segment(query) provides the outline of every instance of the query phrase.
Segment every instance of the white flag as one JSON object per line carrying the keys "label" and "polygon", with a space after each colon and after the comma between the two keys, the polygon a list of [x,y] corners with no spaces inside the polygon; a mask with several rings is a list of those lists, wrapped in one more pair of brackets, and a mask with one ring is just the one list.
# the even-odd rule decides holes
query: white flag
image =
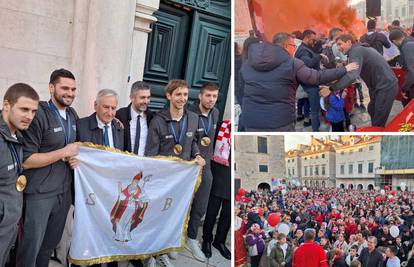
{"label": "white flag", "polygon": [[70,259],[72,263],[85,265],[115,261],[144,258],[154,254],[165,253],[184,246],[191,202],[198,186],[201,181],[201,169],[198,165],[175,158],[165,158],[158,159],[135,156],[120,152],[106,151],[89,147],[81,146],[78,155],[79,164],[75,171],[75,208],[72,241],[70,251]]}

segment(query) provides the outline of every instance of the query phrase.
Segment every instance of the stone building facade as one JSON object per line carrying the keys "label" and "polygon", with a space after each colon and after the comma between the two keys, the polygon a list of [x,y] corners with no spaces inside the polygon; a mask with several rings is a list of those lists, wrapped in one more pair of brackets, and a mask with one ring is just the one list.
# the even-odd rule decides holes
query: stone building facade
{"label": "stone building facade", "polygon": [[27,0],[21,1],[5,0],[0,2],[0,68],[0,95],[2,96],[7,88],[15,82],[24,82],[30,84],[39,92],[42,100],[49,100],[48,83],[50,74],[54,69],[63,68],[71,70],[75,74],[77,85],[77,96],[73,105],[81,117],[89,115],[93,110],[93,102],[98,91],[104,88],[116,89],[120,96],[119,106],[125,106],[129,101],[129,91],[133,81],[144,80],[150,84],[153,95],[151,109],[156,110],[164,107],[166,102],[164,88],[169,79],[185,79],[189,84],[191,100],[197,99],[199,88],[206,82],[213,82],[220,85],[220,94],[218,104],[221,113],[225,118],[230,119],[230,96],[231,28],[231,0],[124,0],[120,1],[108,0]]}
{"label": "stone building facade", "polygon": [[284,152],[284,136],[255,136],[239,135],[235,137],[235,142],[234,146],[235,150],[235,161],[234,168],[235,186],[236,190],[241,187],[247,190],[258,189],[259,186],[263,188],[271,188],[271,184],[272,178],[279,179],[283,178],[285,169]]}

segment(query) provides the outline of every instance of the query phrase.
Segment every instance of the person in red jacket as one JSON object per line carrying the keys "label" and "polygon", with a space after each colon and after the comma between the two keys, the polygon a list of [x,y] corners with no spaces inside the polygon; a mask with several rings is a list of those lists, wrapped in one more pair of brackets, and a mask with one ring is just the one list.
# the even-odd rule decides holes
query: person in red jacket
{"label": "person in red jacket", "polygon": [[321,246],[314,242],[315,236],[315,229],[309,228],[305,230],[304,237],[305,242],[299,246],[299,247],[295,252],[293,256],[293,260],[292,267],[328,267],[328,263],[326,258],[326,254]]}
{"label": "person in red jacket", "polygon": [[358,231],[358,226],[355,222],[355,219],[352,217],[350,217],[349,220],[350,221],[346,223],[345,230],[347,236],[349,237],[349,236],[357,233]]}

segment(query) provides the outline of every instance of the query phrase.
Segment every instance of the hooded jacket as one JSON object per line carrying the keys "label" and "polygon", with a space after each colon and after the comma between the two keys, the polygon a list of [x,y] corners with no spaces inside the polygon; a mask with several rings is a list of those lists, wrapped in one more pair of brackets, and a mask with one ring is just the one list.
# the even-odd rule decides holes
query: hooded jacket
{"label": "hooded jacket", "polygon": [[391,44],[388,39],[383,33],[377,32],[370,32],[365,34],[360,38],[360,42],[368,44],[369,46],[373,48],[377,51],[382,55],[383,55],[383,47],[390,48]]}
{"label": "hooded jacket", "polygon": [[290,124],[295,122],[295,112],[296,90],[299,82],[303,82],[312,85],[317,85],[329,82],[338,79],[343,76],[346,72],[345,68],[319,71],[308,68],[301,60],[292,58],[282,47],[268,43],[254,43],[249,47],[248,54],[248,60],[243,63],[240,73],[241,85],[244,91],[243,102],[243,121],[246,128],[267,129],[276,129]]}

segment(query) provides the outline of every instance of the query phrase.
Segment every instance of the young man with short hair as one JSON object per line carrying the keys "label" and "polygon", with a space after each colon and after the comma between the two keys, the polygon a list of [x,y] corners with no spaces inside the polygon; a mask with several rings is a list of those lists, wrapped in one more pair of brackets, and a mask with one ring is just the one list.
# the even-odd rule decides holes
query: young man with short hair
{"label": "young man with short hair", "polygon": [[[39,97],[35,90],[27,84],[17,83],[8,88],[3,99],[3,108],[0,114],[0,179],[0,198],[2,218],[0,221],[0,266],[4,266],[9,257],[9,253],[16,240],[17,232],[17,224],[22,215],[23,201],[23,194],[27,181],[23,173],[22,163],[23,159],[22,136],[20,131],[27,129],[31,123],[34,117],[38,107]],[[3,215],[3,210],[7,211]]]}
{"label": "young man with short hair", "polygon": [[77,114],[71,106],[76,94],[76,87],[75,78],[69,70],[59,69],[52,72],[49,83],[50,101],[40,101],[38,111],[29,129],[23,132],[24,140],[23,152],[24,160],[23,165],[28,182],[24,195],[25,212],[23,217],[24,221],[22,240],[19,248],[18,265],[26,267],[46,267],[54,250],[62,237],[68,211],[72,202],[71,186],[73,181],[73,171],[70,165],[78,152],[78,145],[74,143],[76,135],[76,122],[78,118]]}
{"label": "young man with short hair", "polygon": [[[218,98],[219,89],[217,85],[212,83],[207,83],[201,87],[199,95],[199,103],[195,103],[187,109],[197,114],[199,119],[197,132],[198,138],[198,145],[201,156],[205,159],[206,163],[203,169],[202,180],[201,184],[193,200],[187,232],[187,244],[186,248],[191,252],[195,259],[204,262],[207,257],[211,256],[211,242],[210,245],[210,255],[205,255],[201,250],[197,238],[198,229],[201,223],[201,218],[205,215],[207,208],[213,178],[210,163],[213,152],[213,147],[218,119],[219,113],[218,109],[214,107]],[[225,255],[227,255],[222,247],[218,247],[219,251]]]}
{"label": "young man with short hair", "polygon": [[[166,87],[166,96],[169,103],[169,107],[157,113],[151,121],[148,131],[148,136],[145,151],[145,156],[155,156],[159,155],[168,156],[175,156],[187,161],[194,160],[201,166],[205,166],[205,161],[201,155],[197,142],[197,132],[199,120],[198,115],[185,109],[188,99],[188,85],[186,81],[182,80],[170,80]],[[171,267],[175,266],[170,261],[167,254],[157,256],[157,263],[166,267]]]}

